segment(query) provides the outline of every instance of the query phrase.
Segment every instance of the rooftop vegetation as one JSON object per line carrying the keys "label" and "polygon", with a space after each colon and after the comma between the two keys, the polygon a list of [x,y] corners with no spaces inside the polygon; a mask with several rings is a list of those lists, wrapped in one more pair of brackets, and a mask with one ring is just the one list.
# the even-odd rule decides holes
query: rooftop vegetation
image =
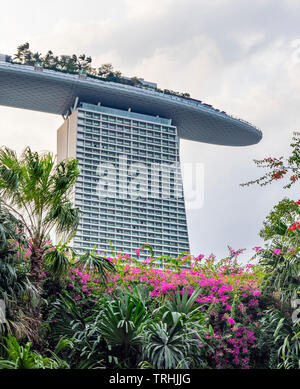
{"label": "rooftop vegetation", "polygon": [[55,55],[50,49],[45,56],[38,52],[31,52],[29,42],[17,46],[17,52],[11,57],[9,55],[7,61],[13,64],[32,66],[40,70],[46,69],[69,74],[76,74],[85,78],[86,77],[108,82],[112,82],[116,83],[153,91],[166,95],[177,98],[184,102],[194,105],[200,106],[222,115],[242,122],[254,127],[251,123],[243,119],[230,114],[200,100],[191,98],[189,93],[183,93],[172,90],[155,87],[142,79],[137,77],[126,77],[119,71],[114,69],[113,65],[109,63],[105,63],[99,67],[92,67],[92,57],[84,54],[78,55]]}
{"label": "rooftop vegetation", "polygon": [[[14,63],[33,66],[37,65],[47,69],[64,72],[72,74],[85,74],[90,77],[96,78],[105,81],[109,81],[137,87],[146,88],[142,81],[142,80],[137,77],[133,77],[129,78],[122,75],[120,71],[114,69],[113,65],[109,63],[106,63],[97,68],[92,66],[92,57],[84,54],[78,55],[75,54],[71,55],[55,55],[50,49],[44,57],[40,52],[31,52],[29,43],[28,42],[17,47],[17,53],[11,58],[11,62]],[[147,88],[151,88],[154,90],[168,94],[186,98],[191,96],[187,93],[182,93],[171,90],[165,89],[164,90],[147,86]]]}

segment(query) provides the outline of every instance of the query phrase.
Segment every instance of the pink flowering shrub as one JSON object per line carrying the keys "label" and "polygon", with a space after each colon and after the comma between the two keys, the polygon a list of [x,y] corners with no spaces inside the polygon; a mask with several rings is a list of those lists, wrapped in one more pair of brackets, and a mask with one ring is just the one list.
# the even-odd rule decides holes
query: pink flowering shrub
{"label": "pink flowering shrub", "polygon": [[[22,243],[15,239],[11,239],[10,241],[11,249],[16,251],[16,256],[21,259],[25,261],[29,261],[32,253],[32,240],[31,238],[29,239],[23,239]],[[50,239],[45,242],[45,253],[49,251],[54,251],[55,247]]]}
{"label": "pink flowering shrub", "polygon": [[215,348],[214,352],[211,352],[209,356],[210,357],[212,366],[218,369],[238,367],[240,368],[249,369],[250,356],[251,350],[256,347],[255,343],[256,339],[254,335],[254,331],[252,331],[246,326],[241,326],[229,328],[222,332],[216,330],[213,335],[207,335],[207,341],[213,341]]}
{"label": "pink flowering shrub", "polygon": [[92,299],[94,301],[93,295],[99,287],[99,280],[95,271],[86,270],[82,267],[76,267],[71,269],[70,281],[67,286],[67,290],[71,291],[75,301],[78,301],[78,303],[82,303],[88,300]]}
{"label": "pink flowering shrub", "polygon": [[[117,291],[125,289],[130,290],[136,285],[141,284],[146,285],[154,305],[158,307],[167,300],[174,299],[177,293],[183,294],[186,290],[190,296],[195,289],[200,288],[200,293],[196,301],[200,310],[208,319],[208,324],[212,329],[212,333],[207,335],[207,340],[211,345],[213,349],[208,356],[209,366],[216,368],[249,368],[251,364],[251,353],[256,346],[256,340],[255,333],[261,313],[263,309],[260,302],[260,290],[264,280],[262,273],[256,272],[254,266],[249,264],[242,266],[237,264],[236,257],[242,251],[234,252],[231,248],[229,257],[218,262],[213,254],[205,259],[203,255],[196,257],[185,255],[177,261],[183,261],[178,271],[178,263],[170,263],[169,258],[165,259],[164,267],[159,267],[163,261],[150,257],[139,261],[127,255],[118,254],[115,258],[107,257],[116,266],[117,272],[108,274],[108,283],[104,286],[98,281],[96,273],[79,268],[73,269],[68,289],[79,304],[85,304],[89,301],[97,302],[97,297],[106,294],[113,294]],[[137,255],[140,256],[140,250]]]}

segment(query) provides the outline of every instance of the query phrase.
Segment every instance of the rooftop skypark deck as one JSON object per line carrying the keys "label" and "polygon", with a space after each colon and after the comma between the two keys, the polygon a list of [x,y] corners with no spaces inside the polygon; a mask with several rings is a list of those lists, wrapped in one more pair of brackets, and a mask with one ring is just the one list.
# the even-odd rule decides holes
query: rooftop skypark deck
{"label": "rooftop skypark deck", "polygon": [[262,137],[261,131],[246,121],[233,117],[209,105],[193,99],[163,93],[150,88],[143,88],[87,77],[80,74],[71,74],[32,66],[13,64],[8,62],[0,61],[0,105],[64,115],[68,114],[76,102],[95,104],[123,110],[130,110],[137,113],[155,116],[172,120],[172,124],[178,128],[179,138],[214,144],[236,146],[244,146],[258,143]]}

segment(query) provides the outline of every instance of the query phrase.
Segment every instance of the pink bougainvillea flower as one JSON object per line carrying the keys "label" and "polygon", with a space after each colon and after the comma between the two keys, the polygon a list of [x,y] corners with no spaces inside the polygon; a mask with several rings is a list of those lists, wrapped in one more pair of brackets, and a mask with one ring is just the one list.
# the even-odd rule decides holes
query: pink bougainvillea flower
{"label": "pink bougainvillea flower", "polygon": [[279,249],[274,249],[273,252],[274,254],[279,255],[281,254],[281,250]]}
{"label": "pink bougainvillea flower", "polygon": [[259,246],[256,246],[252,248],[254,251],[259,252],[263,250],[263,248]]}
{"label": "pink bougainvillea flower", "polygon": [[228,317],[227,320],[229,323],[229,324],[233,324],[232,325],[236,323],[234,319],[230,317]]}
{"label": "pink bougainvillea flower", "polygon": [[286,173],[287,172],[283,170],[283,171],[280,170],[272,174],[272,179],[278,180],[279,179],[283,178],[283,177]]}

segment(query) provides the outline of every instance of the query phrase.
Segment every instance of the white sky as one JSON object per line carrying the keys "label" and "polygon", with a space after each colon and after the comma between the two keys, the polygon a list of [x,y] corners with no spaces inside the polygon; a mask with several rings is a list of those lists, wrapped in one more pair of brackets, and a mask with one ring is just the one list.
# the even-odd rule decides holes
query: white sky
{"label": "white sky", "polygon": [[[295,199],[299,199],[299,187],[288,191],[281,189],[280,182],[264,188],[257,187],[241,188],[238,184],[260,176],[263,172],[254,166],[252,159],[287,154],[293,130],[300,131],[300,40],[300,2],[296,0],[214,0],[209,2],[202,0],[91,0],[87,3],[71,0],[45,2],[30,0],[25,1],[13,1],[1,3],[0,53],[14,54],[18,45],[28,41],[33,51],[44,53],[50,48],[55,54],[86,54],[92,56],[94,67],[109,62],[126,76],[136,76],[158,83],[159,87],[190,93],[192,97],[200,99],[221,109],[252,122],[263,131],[263,140],[257,145],[238,148],[217,146],[187,141],[181,143],[181,162],[204,163],[205,169],[204,189],[205,193],[203,208],[187,212],[191,249],[194,254],[214,252],[219,257],[227,254],[227,244],[236,249],[247,248],[244,260],[250,257],[253,246],[261,244],[258,234],[265,217],[274,205],[286,195]],[[35,150],[49,150],[56,153],[56,131],[63,119],[58,116],[4,107],[0,107],[0,145],[6,145],[20,152],[27,144]]]}

